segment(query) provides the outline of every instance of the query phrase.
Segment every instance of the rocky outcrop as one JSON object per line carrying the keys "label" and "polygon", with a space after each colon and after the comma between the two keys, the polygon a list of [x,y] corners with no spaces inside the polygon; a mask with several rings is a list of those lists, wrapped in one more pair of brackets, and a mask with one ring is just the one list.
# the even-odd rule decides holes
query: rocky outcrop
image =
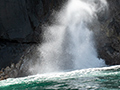
{"label": "rocky outcrop", "polygon": [[97,37],[97,46],[100,59],[101,58],[105,60],[106,64],[111,65],[119,65],[120,63],[120,1],[118,0],[107,0],[109,5],[109,15],[106,20],[105,19],[102,23],[101,21],[101,29],[100,33]]}
{"label": "rocky outcrop", "polygon": [[16,64],[11,64],[10,68],[8,65],[5,69],[1,69],[0,74],[0,80],[3,80],[9,78],[13,78],[17,77],[20,71],[20,67],[22,62],[20,61],[15,65]]}
{"label": "rocky outcrop", "polygon": [[63,0],[59,1],[60,0],[6,0],[1,0],[0,3],[0,63],[0,69],[3,68],[4,68],[12,63],[17,63],[20,59],[23,54],[24,56],[24,52],[32,45],[40,42],[42,34],[41,25],[49,21],[49,17],[53,10],[54,9],[59,9],[59,7]]}
{"label": "rocky outcrop", "polygon": [[[0,3],[0,69],[2,69],[2,70],[0,73],[1,80],[2,79],[4,79],[8,77],[13,77],[24,76],[23,73],[18,75],[19,70],[16,66],[16,64],[20,61],[30,52],[34,51],[35,50],[31,50],[31,47],[35,48],[36,45],[42,41],[42,37],[41,39],[42,34],[41,25],[48,22],[49,20],[49,18],[53,10],[55,10],[60,9],[60,5],[62,5],[62,2],[66,0],[6,0],[1,0]],[[11,68],[11,64],[12,66],[14,63],[14,68]],[[10,75],[13,73],[15,73],[15,75]],[[33,54],[32,52],[31,54]],[[29,56],[31,56],[30,54]],[[5,68],[3,69],[1,68]]]}
{"label": "rocky outcrop", "polygon": [[[36,48],[37,50],[36,46],[37,48],[37,44],[33,44],[35,45],[32,45],[28,48],[27,48],[26,52],[25,50],[23,54],[22,52],[22,55],[19,60],[15,61],[17,62],[13,61],[13,63],[11,63],[11,65],[6,64],[6,68],[5,66],[5,64],[0,71],[0,80],[3,80],[9,78],[13,78],[25,76],[30,75],[28,68],[29,68],[29,64],[31,63],[35,63],[36,58],[39,58],[34,56],[39,56],[35,54],[38,54]],[[4,66],[5,68],[3,68]]]}

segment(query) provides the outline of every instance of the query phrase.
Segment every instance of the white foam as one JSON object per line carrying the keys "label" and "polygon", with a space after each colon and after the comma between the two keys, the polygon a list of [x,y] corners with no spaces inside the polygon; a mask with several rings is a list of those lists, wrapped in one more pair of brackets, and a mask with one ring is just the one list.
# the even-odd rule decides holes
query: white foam
{"label": "white foam", "polygon": [[[99,24],[95,24],[98,23],[99,23],[98,20],[97,13],[104,10],[107,5],[107,4],[106,0],[69,0],[69,1],[65,7],[55,16],[56,18],[56,24],[54,24],[45,28],[44,38],[45,40],[39,48],[40,54],[39,63],[38,63],[30,68],[30,72],[31,71],[34,73],[42,73],[49,72],[60,71],[70,69],[76,69],[93,68],[98,67],[105,66],[105,64],[103,60],[97,58],[97,53],[95,48],[94,35],[93,31],[91,29],[97,29],[95,28],[96,26],[99,31]],[[92,26],[92,25],[94,26],[91,28],[89,28]]]}

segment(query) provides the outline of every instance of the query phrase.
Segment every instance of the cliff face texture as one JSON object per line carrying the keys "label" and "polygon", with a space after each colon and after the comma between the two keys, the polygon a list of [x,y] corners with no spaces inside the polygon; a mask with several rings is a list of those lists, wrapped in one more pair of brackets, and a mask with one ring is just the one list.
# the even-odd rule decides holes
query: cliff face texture
{"label": "cliff face texture", "polygon": [[97,36],[99,37],[97,41],[98,41],[97,44],[98,49],[99,57],[104,59],[106,63],[106,64],[111,65],[119,65],[120,63],[120,0],[107,0],[109,5],[109,15],[107,19],[101,23],[101,30],[99,35]]}
{"label": "cliff face texture", "polygon": [[59,5],[62,1],[54,0],[23,0],[5,0],[1,0],[0,7],[0,38],[2,39],[6,39],[11,41],[26,42],[35,42],[34,34],[36,35],[38,33],[36,29],[40,26],[39,25],[47,21],[49,16],[52,11],[52,9]]}
{"label": "cliff face texture", "polygon": [[[59,9],[62,4],[62,2],[65,0],[1,0],[0,3],[0,71],[0,78],[1,80],[9,77],[16,77],[20,76],[20,69],[22,65],[22,62],[23,58],[31,52],[32,52],[36,44],[41,42],[41,33],[42,35],[41,25],[48,22],[49,21],[49,17],[51,14],[53,10],[55,10]],[[30,53],[32,54],[34,53]]]}
{"label": "cliff face texture", "polygon": [[23,54],[24,56],[24,52],[33,44],[37,44],[36,43],[40,42],[41,36],[41,25],[49,20],[49,17],[53,9],[59,8],[63,0],[26,0],[1,0],[0,3],[0,69],[9,65],[12,63],[17,63],[20,59]]}
{"label": "cliff face texture", "polygon": [[[49,19],[49,17],[51,14],[53,10],[59,10],[59,9],[64,1],[67,1],[65,0],[1,0],[0,3],[0,70],[1,68],[0,76],[3,79],[9,77],[17,77],[19,72],[16,71],[19,71],[21,63],[20,60],[33,49],[33,46],[40,42],[43,39],[41,38],[42,34],[41,25],[45,24],[43,23],[48,23]],[[106,64],[111,65],[113,65],[120,64],[120,0],[108,0],[109,6],[109,14],[107,18],[103,18],[99,19],[102,20],[101,25],[101,29],[100,34],[97,34],[96,37],[96,41],[97,45],[96,46],[98,50],[99,58],[101,58],[105,60]],[[13,73],[16,75],[10,76]],[[7,67],[6,69],[2,69],[3,68],[4,68]],[[10,73],[9,75],[6,74]]]}

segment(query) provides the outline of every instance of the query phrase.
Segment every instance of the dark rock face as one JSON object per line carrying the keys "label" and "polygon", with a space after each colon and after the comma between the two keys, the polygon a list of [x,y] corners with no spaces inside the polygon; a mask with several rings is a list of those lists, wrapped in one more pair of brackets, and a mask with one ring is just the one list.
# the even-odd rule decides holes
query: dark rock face
{"label": "dark rock face", "polygon": [[0,29],[2,28],[0,35],[1,38],[5,39],[14,40],[31,41],[26,39],[28,38],[26,38],[26,37],[31,34],[33,33],[32,28],[30,24],[29,18],[28,15],[26,6],[25,1],[26,0],[16,0],[18,1],[14,0],[7,0],[9,1],[2,0],[0,4],[0,21],[1,25]]}
{"label": "dark rock face", "polygon": [[0,42],[0,68],[2,68],[10,65],[10,63],[17,63],[20,59],[22,55],[23,55],[26,50],[30,45],[24,44],[13,43],[7,42]]}
{"label": "dark rock face", "polygon": [[41,36],[42,31],[41,30],[41,26],[42,24],[47,22],[49,19],[50,14],[51,14],[53,9],[59,8],[59,7],[64,0],[27,0],[1,0],[0,3],[0,69],[9,66],[13,63],[17,63],[29,48],[33,45],[40,42],[42,34]]}
{"label": "dark rock face", "polygon": [[119,13],[120,9],[120,0],[107,0],[109,5],[109,16],[106,21],[105,20],[102,24],[101,22],[101,29],[100,33],[102,33],[98,35],[99,38],[97,40],[97,45],[98,49],[99,57],[104,59],[106,63],[106,64],[111,65],[116,65],[120,64],[120,11]]}
{"label": "dark rock face", "polygon": [[35,30],[40,27],[38,26],[47,20],[48,20],[48,18],[53,8],[54,8],[59,5],[62,1],[54,0],[23,0],[5,0],[1,0],[0,7],[0,38],[5,39],[11,40],[15,40],[19,42],[35,42],[34,34],[38,32]]}

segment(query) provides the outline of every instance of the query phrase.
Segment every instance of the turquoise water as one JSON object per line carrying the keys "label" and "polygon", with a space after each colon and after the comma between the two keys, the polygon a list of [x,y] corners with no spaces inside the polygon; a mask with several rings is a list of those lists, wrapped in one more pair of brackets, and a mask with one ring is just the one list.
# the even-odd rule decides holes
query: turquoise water
{"label": "turquoise water", "polygon": [[120,66],[111,66],[113,67],[96,68],[87,69],[77,70],[67,72],[63,72],[47,74],[39,74],[31,76],[19,78],[14,79],[12,78],[6,80],[0,81],[0,90],[34,90],[51,89],[62,89],[60,90],[67,89],[71,89],[88,90],[119,90],[120,88]]}

